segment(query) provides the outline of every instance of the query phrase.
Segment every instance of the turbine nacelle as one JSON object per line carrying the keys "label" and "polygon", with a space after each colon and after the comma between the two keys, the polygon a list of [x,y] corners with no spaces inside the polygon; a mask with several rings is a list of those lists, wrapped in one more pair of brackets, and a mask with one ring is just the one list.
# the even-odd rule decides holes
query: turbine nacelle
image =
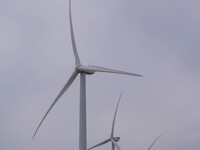
{"label": "turbine nacelle", "polygon": [[113,137],[113,139],[116,143],[117,142],[120,140],[120,137]]}
{"label": "turbine nacelle", "polygon": [[89,69],[89,67],[87,66],[79,65],[75,67],[76,71],[79,73],[84,73],[88,75],[94,74],[96,72],[93,70]]}

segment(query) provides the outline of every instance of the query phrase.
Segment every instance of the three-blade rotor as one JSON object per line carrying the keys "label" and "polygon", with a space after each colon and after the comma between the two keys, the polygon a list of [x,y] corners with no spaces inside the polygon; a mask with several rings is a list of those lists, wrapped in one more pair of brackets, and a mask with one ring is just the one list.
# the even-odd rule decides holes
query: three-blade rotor
{"label": "three-blade rotor", "polygon": [[[122,95],[122,93],[121,93],[118,101],[117,104],[115,111],[113,120],[112,125],[111,135],[110,138],[96,145],[89,148],[88,150],[90,150],[97,147],[105,144],[110,141],[112,144],[113,149],[115,149],[115,146],[117,150],[121,150],[119,146],[115,140],[116,139],[114,136],[113,138],[114,130],[115,122],[118,109],[119,103],[121,99]],[[118,138],[120,137],[116,137]]]}
{"label": "three-blade rotor", "polygon": [[96,72],[102,72],[111,73],[127,75],[142,77],[141,75],[127,72],[121,71],[116,70],[102,67],[96,66],[85,66],[81,65],[81,64],[77,49],[75,39],[73,28],[72,18],[71,9],[71,0],[69,0],[69,14],[70,28],[71,36],[72,46],[74,54],[75,60],[75,65],[76,63],[75,69],[71,76],[68,80],[66,84],[65,84],[63,88],[50,106],[40,122],[33,136],[33,138],[34,138],[43,122],[49,113],[61,97],[68,89],[72,84],[79,73],[90,74],[94,74]]}

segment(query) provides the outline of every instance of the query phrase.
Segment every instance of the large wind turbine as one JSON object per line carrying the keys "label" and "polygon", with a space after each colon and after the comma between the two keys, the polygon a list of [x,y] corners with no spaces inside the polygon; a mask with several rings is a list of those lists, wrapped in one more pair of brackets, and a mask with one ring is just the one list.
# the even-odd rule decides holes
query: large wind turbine
{"label": "large wind turbine", "polygon": [[121,100],[122,94],[121,92],[121,94],[118,101],[115,112],[112,125],[111,133],[110,137],[106,140],[94,146],[93,146],[87,150],[90,150],[94,148],[105,144],[109,142],[111,142],[112,146],[112,150],[116,150],[115,149],[116,146],[117,150],[120,150],[120,148],[118,144],[117,143],[120,139],[120,137],[114,137],[114,129],[116,117],[117,112],[120,100]]}
{"label": "large wind turbine", "polygon": [[[117,143],[120,139],[120,137],[114,137],[114,129],[116,117],[117,112],[120,100],[121,100],[122,94],[121,92],[121,94],[118,101],[115,112],[112,125],[111,136],[106,140],[96,145],[89,148],[88,150],[90,150],[94,148],[98,147],[105,144],[109,142],[111,142],[112,146],[112,150],[115,150],[115,146],[117,150],[121,150],[118,144]],[[148,150],[150,150],[152,147],[161,136],[160,134],[153,142],[149,147]]]}
{"label": "large wind turbine", "polygon": [[90,75],[95,73],[96,72],[103,72],[121,74],[135,76],[142,77],[141,75],[132,73],[115,70],[102,67],[89,65],[90,66],[85,66],[81,65],[81,64],[77,50],[74,34],[73,29],[72,19],[71,12],[71,0],[69,0],[69,16],[70,24],[71,38],[73,50],[75,58],[75,65],[76,63],[75,69],[72,74],[71,76],[60,92],[51,105],[42,119],[37,128],[33,136],[33,138],[34,138],[38,130],[46,117],[53,107],[57,102],[60,98],[67,90],[71,85],[75,79],[78,74],[80,74],[80,110],[79,130],[79,150],[85,150],[87,149],[87,145],[86,126],[86,75]]}

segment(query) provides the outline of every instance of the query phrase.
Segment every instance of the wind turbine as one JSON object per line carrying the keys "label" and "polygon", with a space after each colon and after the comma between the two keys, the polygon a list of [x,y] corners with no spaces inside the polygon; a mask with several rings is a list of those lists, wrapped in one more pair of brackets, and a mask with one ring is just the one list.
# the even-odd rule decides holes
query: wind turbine
{"label": "wind turbine", "polygon": [[[111,136],[106,140],[96,145],[89,148],[88,150],[90,150],[94,148],[98,147],[105,144],[109,142],[111,142],[112,146],[112,150],[115,150],[115,146],[117,150],[121,150],[118,144],[117,143],[120,139],[120,137],[114,137],[114,128],[116,117],[117,112],[120,100],[121,100],[122,94],[121,92],[121,94],[118,101],[115,112],[112,125]],[[160,134],[153,142],[149,147],[148,150],[150,150],[152,147],[161,136]]]}
{"label": "wind turbine", "polygon": [[89,148],[88,150],[90,150],[97,147],[105,144],[109,142],[111,142],[112,146],[112,150],[116,150],[115,149],[116,146],[117,150],[120,150],[120,148],[118,144],[117,143],[120,139],[120,137],[114,137],[114,129],[116,117],[117,112],[120,100],[121,100],[122,94],[121,92],[121,94],[118,101],[115,112],[112,125],[111,133],[110,137],[106,140],[96,145]]}
{"label": "wind turbine", "polygon": [[[113,120],[111,133],[110,137],[106,140],[96,145],[89,148],[88,150],[90,150],[94,148],[98,147],[105,144],[109,142],[111,142],[112,146],[112,150],[116,150],[115,149],[116,146],[117,150],[121,150],[118,144],[116,143],[119,142],[120,138],[121,137],[115,137],[113,136],[114,132],[114,129],[116,117],[119,104],[120,101],[122,96],[122,92],[117,103],[117,105],[115,111],[114,117]],[[148,150],[150,150],[156,142],[161,136],[160,134],[153,142],[149,147]]]}
{"label": "wind turbine", "polygon": [[86,124],[86,75],[90,75],[95,73],[96,72],[103,72],[120,74],[129,75],[133,76],[142,77],[141,75],[127,72],[120,71],[112,69],[96,66],[88,65],[90,66],[83,66],[81,63],[77,50],[74,34],[72,21],[71,8],[71,0],[69,0],[69,18],[70,24],[71,38],[73,50],[75,58],[75,69],[70,77],[67,82],[62,89],[49,108],[42,119],[37,128],[33,136],[33,138],[34,138],[44,120],[48,114],[57,102],[61,97],[67,90],[71,85],[79,73],[80,75],[80,102],[79,121],[79,150],[86,150],[87,148],[87,143]]}

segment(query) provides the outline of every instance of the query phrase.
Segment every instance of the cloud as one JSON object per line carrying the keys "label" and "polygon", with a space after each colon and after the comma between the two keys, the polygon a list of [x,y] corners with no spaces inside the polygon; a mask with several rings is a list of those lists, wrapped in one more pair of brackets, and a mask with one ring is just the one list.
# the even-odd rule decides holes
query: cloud
{"label": "cloud", "polygon": [[[199,1],[160,1],[156,0],[150,1],[118,1],[114,0],[102,1],[72,1],[72,11],[76,41],[80,57],[83,64],[93,64],[143,74],[144,78],[136,78],[125,76],[98,73],[93,76],[87,76],[87,114],[88,136],[88,146],[98,143],[109,136],[114,111],[120,92],[124,91],[116,122],[115,135],[121,137],[119,144],[122,149],[146,149],[158,135],[162,133],[162,136],[153,148],[158,149],[184,150],[189,149],[195,150],[199,149],[199,106],[199,46],[198,42],[199,36]],[[68,12],[68,1],[18,1],[9,0],[2,1],[0,17],[0,42],[0,55],[1,79],[0,89],[2,93],[0,103],[0,134],[0,148],[6,150],[14,149],[18,150],[49,149],[78,149],[78,125],[79,103],[79,77],[61,99],[49,115],[42,126],[35,140],[31,140],[32,135],[41,118],[71,74],[74,68],[74,61],[70,36]],[[109,144],[98,149],[111,148]]]}

